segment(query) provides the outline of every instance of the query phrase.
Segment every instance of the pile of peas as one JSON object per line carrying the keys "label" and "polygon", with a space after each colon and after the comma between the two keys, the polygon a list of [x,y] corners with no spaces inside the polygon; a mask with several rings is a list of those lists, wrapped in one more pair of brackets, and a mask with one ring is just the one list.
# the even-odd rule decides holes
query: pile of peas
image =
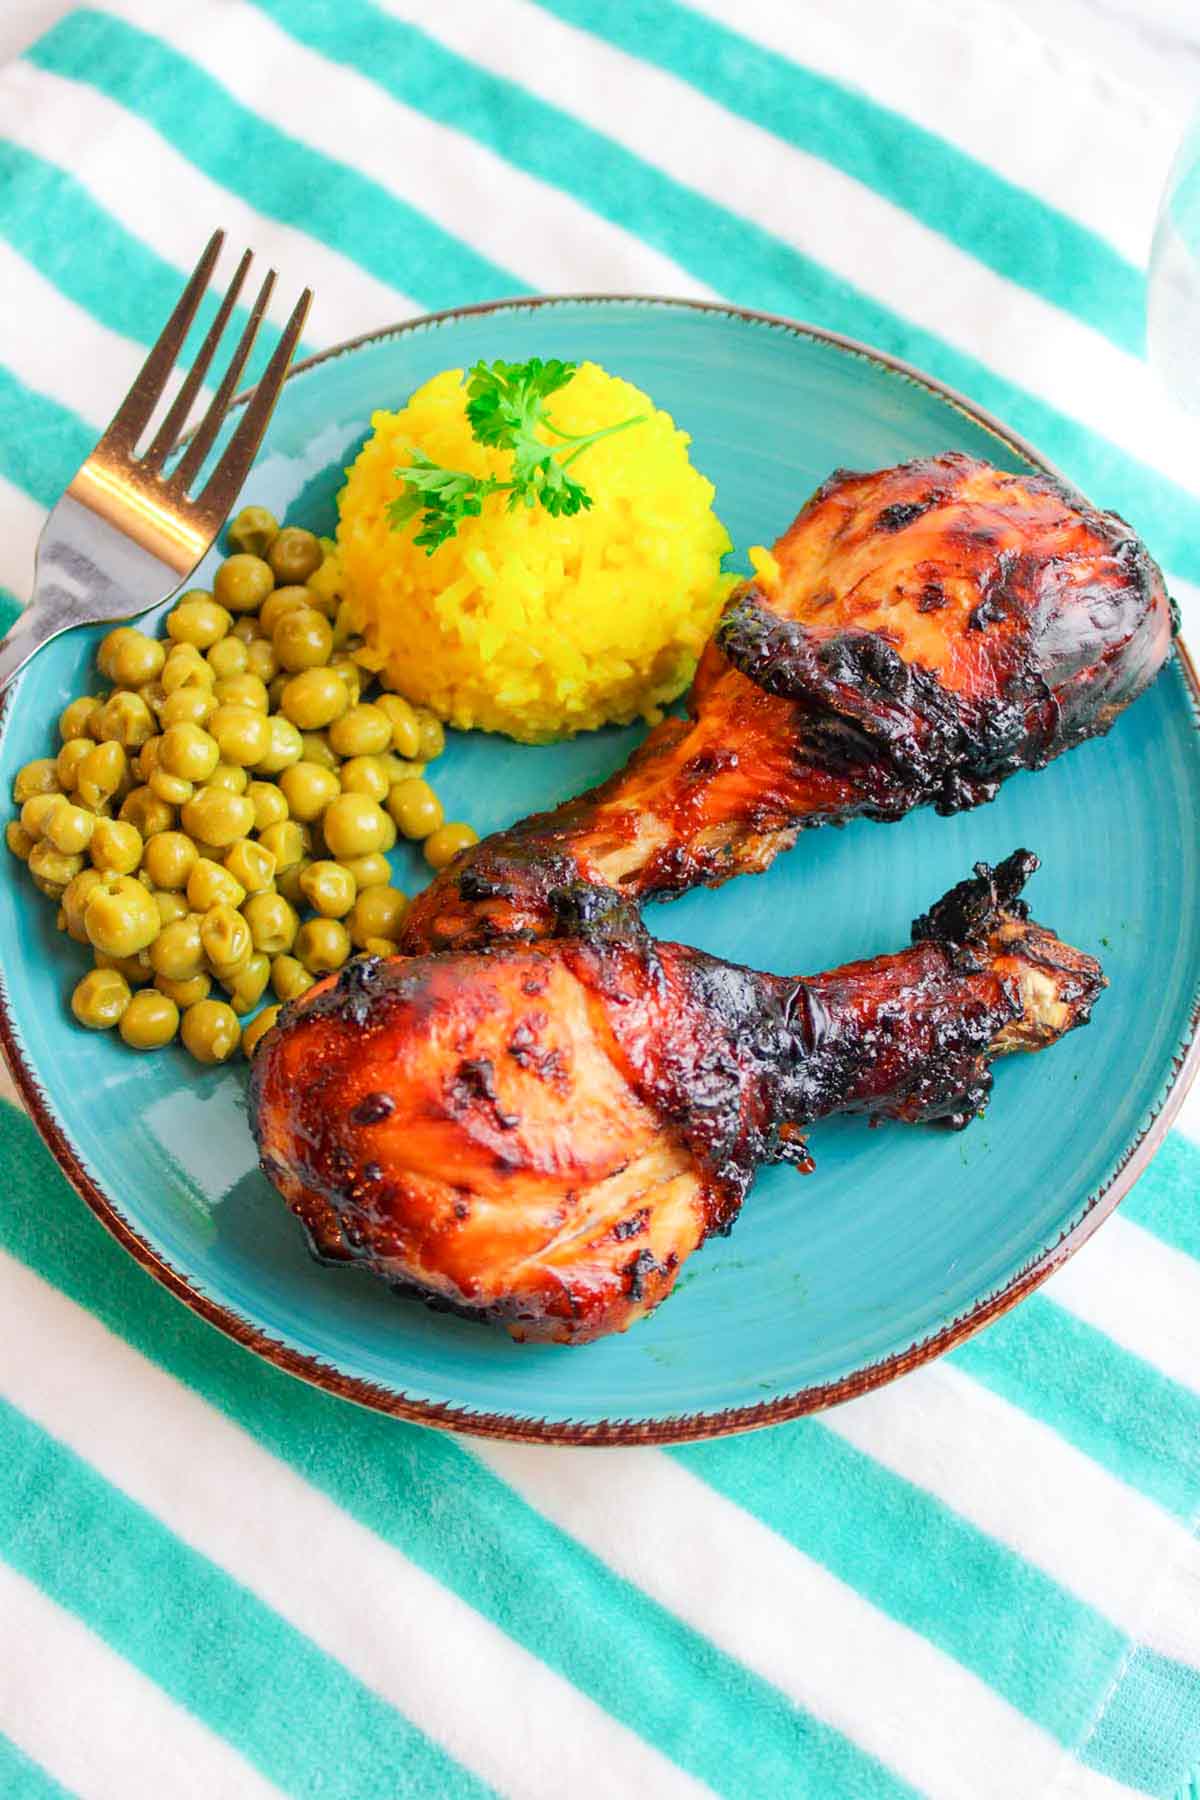
{"label": "pile of peas", "polygon": [[[442,806],[422,775],[445,745],[438,718],[389,692],[364,693],[370,678],[352,654],[360,646],[341,595],[334,544],[248,506],[229,527],[233,552],[217,569],[212,589],[186,592],[167,617],[165,641],[127,626],[110,631],[99,646],[98,665],[110,691],[73,700],[59,717],[60,751],[21,768],[13,788],[20,815],[6,826],[7,847],[28,866],[38,889],[59,903],[58,927],[92,952],[94,966],[73,989],[70,1008],[82,1026],[113,1029],[134,1049],[159,1049],[177,1036],[200,1063],[223,1063],[241,1046],[249,1057],[286,1002],[358,953],[392,954],[408,902],[392,884],[386,855],[401,834],[423,844],[427,863],[439,870],[477,837],[468,824],[444,822]],[[244,1025],[271,986],[276,999]]]}

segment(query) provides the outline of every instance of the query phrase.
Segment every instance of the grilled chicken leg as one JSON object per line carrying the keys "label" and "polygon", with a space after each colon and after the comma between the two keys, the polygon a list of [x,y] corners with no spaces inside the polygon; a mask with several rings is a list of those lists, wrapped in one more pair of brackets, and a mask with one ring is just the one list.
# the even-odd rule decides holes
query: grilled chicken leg
{"label": "grilled chicken leg", "polygon": [[252,1067],[250,1114],[263,1168],[304,1223],[320,1258],[359,1264],[440,1307],[503,1323],[514,1337],[580,1343],[626,1328],[669,1294],[682,1263],[711,1233],[730,1229],[759,1163],[811,1165],[803,1134],[813,1121],[838,1111],[964,1125],[978,1112],[990,1088],[990,1059],[1009,1051],[1042,1049],[1085,1019],[1104,981],[1097,963],[1030,920],[1018,893],[1037,859],[1019,851],[993,871],[984,865],[914,924],[912,948],[805,979],[758,974],[643,932],[509,944],[487,951],[356,962],[300,999],[263,1040]]}
{"label": "grilled chicken leg", "polygon": [[869,474],[837,472],[819,488],[774,548],[774,567],[734,592],[697,671],[685,717],[664,719],[620,772],[595,791],[486,840],[456,860],[414,904],[400,947],[409,953],[574,932],[622,903],[664,898],[765,866],[805,828],[861,815],[890,821],[923,804],[948,813],[990,800],[1009,773],[1037,768],[1085,738],[1101,734],[1156,675],[1170,648],[1171,608],[1160,572],[1137,537],[1114,515],[1095,512],[1046,478],[1005,473],[963,455],[949,454]]}

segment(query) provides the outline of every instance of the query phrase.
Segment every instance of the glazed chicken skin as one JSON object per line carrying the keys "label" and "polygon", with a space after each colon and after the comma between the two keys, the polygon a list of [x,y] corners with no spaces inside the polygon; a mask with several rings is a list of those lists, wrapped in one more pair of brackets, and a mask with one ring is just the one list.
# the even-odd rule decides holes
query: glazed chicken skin
{"label": "glazed chicken skin", "polygon": [[993,871],[984,864],[914,924],[911,948],[805,979],[759,974],[641,932],[508,944],[485,951],[357,961],[292,1004],[261,1043],[252,1066],[250,1114],[264,1170],[302,1221],[319,1258],[357,1264],[433,1305],[504,1325],[514,1337],[577,1344],[623,1330],[666,1298],[684,1261],[710,1234],[730,1229],[759,1164],[783,1161],[808,1170],[805,1128],[833,1112],[965,1126],[987,1099],[991,1060],[1007,1051],[1043,1049],[1085,1019],[1104,982],[1098,963],[1031,921],[1018,893],[1037,859],[1019,851]]}
{"label": "glazed chicken skin", "polygon": [[1096,512],[1048,478],[1010,474],[957,453],[866,474],[837,471],[818,489],[774,548],[774,566],[734,591],[699,665],[684,717],[663,720],[620,772],[596,790],[486,840],[454,861],[411,908],[400,948],[410,953],[577,932],[606,911],[762,869],[805,828],[864,816],[887,822],[925,804],[947,814],[989,800],[1011,772],[1041,767],[1068,748],[1103,731],[1153,679],[1169,652],[1173,614],[1160,572],[1137,537],[1117,516]]}

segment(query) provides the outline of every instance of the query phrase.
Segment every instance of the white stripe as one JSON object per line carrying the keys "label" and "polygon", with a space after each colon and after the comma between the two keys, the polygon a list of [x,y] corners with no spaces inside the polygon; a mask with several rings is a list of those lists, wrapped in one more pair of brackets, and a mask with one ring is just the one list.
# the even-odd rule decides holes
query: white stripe
{"label": "white stripe", "polygon": [[105,0],[105,10],[159,35],[205,69],[235,97],[323,155],[352,166],[498,264],[547,292],[580,286],[623,291],[650,289],[692,296],[710,296],[711,291],[634,235],[595,216],[563,191],[520,172],[468,136],[389,98],[380,86],[304,47],[252,7],[230,0],[218,11],[163,8],[158,0]]}
{"label": "white stripe", "polygon": [[0,1561],[0,1626],[5,1652],[0,1658],[0,1728],[22,1751],[81,1800],[279,1800],[280,1790],[223,1741],[19,1573]]}
{"label": "white stripe", "polygon": [[[1139,268],[1144,263],[1167,171],[1188,117],[1187,109],[1167,107],[1061,54],[1005,8],[960,0],[951,8],[936,0],[906,0],[903,7],[880,5],[878,0],[807,0],[803,8],[780,6],[776,0],[740,0],[734,13],[726,0],[687,0],[692,9],[910,119],[1106,239]],[[1040,121],[1037,131],[1014,130],[1013,95],[1020,95],[1022,116]]]}
{"label": "white stripe", "polygon": [[909,1374],[899,1388],[889,1388],[830,1411],[821,1421],[831,1432],[942,1503],[1043,1571],[1139,1643],[1200,1668],[1200,1616],[1194,1605],[1200,1577],[1200,1545],[1193,1533],[1039,1422],[944,1361]]}
{"label": "white stripe", "polygon": [[284,325],[302,285],[312,285],[316,297],[304,337],[315,349],[419,313],[423,308],[404,291],[374,277],[350,259],[306,233],[257,212],[237,194],[211,180],[147,123],[89,85],[20,61],[0,72],[4,133],[22,147],[63,169],[121,224],[179,270],[181,282],[194,263],[208,230],[222,224],[234,249],[253,248],[258,269],[274,266],[281,273],[267,315]]}
{"label": "white stripe", "polygon": [[36,547],[46,518],[45,510],[22,490],[0,476],[0,589],[6,590],[14,598],[24,602],[31,594]]}
{"label": "white stripe", "polygon": [[[968,1671],[915,1632],[892,1620],[815,1562],[661,1452],[552,1449],[489,1443],[476,1446],[478,1455],[552,1521],[728,1652],[934,1800],[1012,1800],[1013,1794],[1040,1794],[1065,1754],[1061,1746]],[[1089,1800],[1110,1800],[1130,1790],[1091,1772],[1081,1793]]]}
{"label": "white stripe", "polygon": [[[110,329],[67,296],[0,237],[0,343],[5,363],[26,386],[56,401],[99,432],[106,428],[145,361],[146,346]],[[165,383],[155,419],[161,417],[186,373],[178,363]],[[211,386],[203,385],[193,405],[189,419],[198,419],[212,394]],[[166,319],[148,322],[156,332]]]}
{"label": "white stripe", "polygon": [[145,349],[126,337],[108,329],[59,290],[7,244],[0,239],[0,339],[5,360],[24,384],[50,397],[98,429],[107,424],[144,361]]}
{"label": "white stripe", "polygon": [[1174,1381],[1200,1394],[1200,1261],[1166,1243],[1118,1212],[1049,1280],[1044,1291],[1049,1299],[1100,1331]]}
{"label": "white stripe", "polygon": [[[382,0],[386,10],[415,24],[456,52],[566,109],[675,180],[803,251],[861,291],[1180,482],[1200,492],[1193,424],[1150,384],[1143,360],[1114,346],[1099,332],[987,267],[859,182],[719,106],[679,79],[558,20],[526,0],[494,0],[484,9],[471,0],[441,0],[435,9],[418,0]],[[476,215],[465,205],[458,212],[459,233],[471,235]]]}
{"label": "white stripe", "polygon": [[135,1352],[94,1318],[11,1257],[0,1255],[0,1316],[21,1319],[21,1331],[6,1333],[0,1353],[0,1392],[198,1551],[216,1563],[469,1767],[513,1800],[558,1800],[562,1793],[594,1793],[595,1772],[604,1769],[611,1794],[653,1793],[657,1800],[695,1800],[709,1792],[398,1551],[360,1524],[196,1394]]}

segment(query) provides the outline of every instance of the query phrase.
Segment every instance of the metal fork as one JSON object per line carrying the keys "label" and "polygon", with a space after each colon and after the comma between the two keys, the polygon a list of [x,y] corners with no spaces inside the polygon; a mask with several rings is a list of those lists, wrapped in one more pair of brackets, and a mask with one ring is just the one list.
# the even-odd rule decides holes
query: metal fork
{"label": "metal fork", "polygon": [[275,271],[267,272],[248,321],[205,414],[176,465],[164,476],[163,464],[179,438],[236,303],[253,256],[246,251],[189,372],[143,455],[135,447],[150,424],[212,274],[225,237],[219,229],[211,238],[166,325],[114,419],[48,517],[37,548],[33,598],[0,644],[0,693],[39,647],[73,626],[129,619],[160,603],[179,587],[211,547],[239,492],[261,442],[304,325],[312,296],[305,288],[221,458],[197,495],[190,493],[224,423],[275,283]]}

